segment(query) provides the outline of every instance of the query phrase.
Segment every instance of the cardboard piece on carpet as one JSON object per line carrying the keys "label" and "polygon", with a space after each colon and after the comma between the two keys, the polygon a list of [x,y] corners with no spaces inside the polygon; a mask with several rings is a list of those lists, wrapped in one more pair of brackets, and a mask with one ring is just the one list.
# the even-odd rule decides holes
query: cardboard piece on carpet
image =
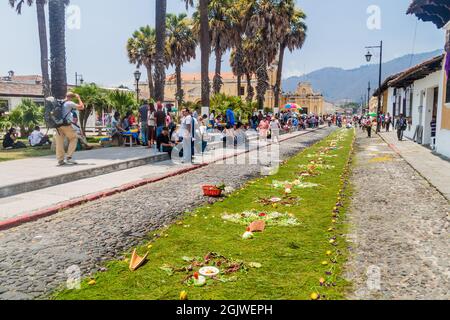
{"label": "cardboard piece on carpet", "polygon": [[266,227],[265,221],[261,220],[259,220],[251,223],[249,227],[250,228],[250,232],[263,232],[265,229],[265,225]]}
{"label": "cardboard piece on carpet", "polygon": [[136,254],[136,249],[134,249],[130,262],[129,268],[131,271],[135,271],[140,267],[143,265],[146,260],[149,253],[148,251],[143,258]]}

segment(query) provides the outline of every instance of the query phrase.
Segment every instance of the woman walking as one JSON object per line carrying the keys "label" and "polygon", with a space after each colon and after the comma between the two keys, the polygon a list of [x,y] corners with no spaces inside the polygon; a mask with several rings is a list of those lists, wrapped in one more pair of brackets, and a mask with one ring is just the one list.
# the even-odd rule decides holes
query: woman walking
{"label": "woman walking", "polygon": [[148,118],[148,148],[152,148],[155,143],[156,139],[156,111],[155,107],[153,103],[150,103],[147,120]]}

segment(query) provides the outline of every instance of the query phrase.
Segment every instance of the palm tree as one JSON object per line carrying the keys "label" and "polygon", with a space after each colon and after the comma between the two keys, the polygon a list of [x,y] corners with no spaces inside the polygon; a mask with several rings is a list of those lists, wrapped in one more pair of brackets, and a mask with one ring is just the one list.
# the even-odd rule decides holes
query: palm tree
{"label": "palm tree", "polygon": [[167,0],[156,0],[156,38],[155,71],[154,77],[155,83],[155,99],[159,101],[164,101],[165,78],[166,78],[165,72],[166,62],[165,56],[166,30]]}
{"label": "palm tree", "polygon": [[232,27],[230,13],[232,0],[210,0],[208,9],[209,17],[209,25],[212,48],[214,51],[216,60],[215,65],[215,74],[213,80],[213,88],[214,94],[219,94],[223,84],[221,74],[221,66],[223,53],[230,48],[231,42],[231,31]]}
{"label": "palm tree", "polygon": [[252,39],[252,42],[256,45],[253,54],[259,62],[256,70],[256,74],[258,82],[257,87],[257,95],[258,107],[264,109],[265,93],[269,88],[267,68],[275,60],[278,53],[280,43],[289,25],[285,18],[286,15],[284,11],[289,9],[289,6],[285,6],[288,1],[270,0],[252,0],[246,32],[248,37]]}
{"label": "palm tree", "polygon": [[183,102],[184,94],[182,89],[181,68],[184,63],[194,59],[196,54],[197,40],[192,29],[192,22],[188,19],[186,14],[179,14],[178,16],[173,14],[168,14],[167,19],[167,44],[169,63],[175,67],[177,88],[176,98],[179,106]]}
{"label": "palm tree", "polygon": [[155,60],[156,48],[155,50],[156,40],[156,31],[149,26],[141,27],[141,28],[133,33],[132,38],[128,39],[127,46],[127,51],[130,63],[136,64],[138,68],[143,65],[144,65],[147,71],[148,82],[150,97],[154,99],[154,88],[152,71]]}
{"label": "palm tree", "polygon": [[66,59],[65,34],[65,8],[69,1],[70,0],[49,0],[49,19],[50,41],[51,65],[51,90],[54,97],[58,99],[64,99],[66,95],[67,91]]}
{"label": "palm tree", "polygon": [[[46,0],[36,0],[36,9],[37,13],[38,29],[40,45],[41,65],[41,69],[43,84],[43,93],[45,97],[51,96],[50,79],[49,73],[48,58],[48,47],[47,34],[46,23],[45,8]],[[25,2],[25,0],[9,0],[11,7],[15,8],[18,14],[21,14],[22,7]],[[33,4],[33,0],[26,0],[28,6],[31,6]]]}
{"label": "palm tree", "polygon": [[[209,33],[208,8],[210,0],[199,0],[199,5],[200,27],[199,37],[201,53],[201,61],[202,97],[202,105],[209,108],[210,104],[210,92],[209,69],[209,60],[211,47]],[[186,3],[186,7],[193,6],[193,0],[181,0]]]}
{"label": "palm tree", "polygon": [[253,74],[255,74],[258,67],[258,61],[254,58],[255,52],[258,48],[256,43],[251,39],[247,38],[243,41],[242,48],[242,62],[243,74],[245,74],[247,83],[247,95],[246,99],[247,103],[251,103],[254,97],[255,91],[252,85],[252,78]]}
{"label": "palm tree", "polygon": [[244,61],[243,42],[245,38],[245,30],[247,18],[247,15],[249,11],[249,2],[245,0],[241,0],[239,1],[234,1],[230,8],[229,13],[231,27],[229,31],[231,39],[232,49],[230,60],[230,64],[233,72],[237,78],[237,95],[240,96],[241,94],[241,81],[242,77],[245,73]]}
{"label": "palm tree", "polygon": [[[289,11],[288,16],[286,18],[289,22],[289,28],[287,32],[284,36],[280,44],[280,48],[278,62],[276,81],[274,88],[274,108],[279,108],[281,86],[281,82],[283,67],[284,55],[286,48],[291,52],[302,47],[305,41],[307,28],[306,24],[303,22],[306,17],[303,11],[296,9]],[[292,3],[292,6],[295,6],[295,3]]]}

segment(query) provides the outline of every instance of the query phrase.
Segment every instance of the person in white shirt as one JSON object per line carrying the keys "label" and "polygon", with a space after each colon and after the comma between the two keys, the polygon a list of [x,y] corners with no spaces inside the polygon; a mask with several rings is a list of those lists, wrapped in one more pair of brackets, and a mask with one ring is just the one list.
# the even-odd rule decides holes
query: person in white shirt
{"label": "person in white shirt", "polygon": [[188,109],[186,108],[181,111],[183,112],[182,113],[183,117],[181,125],[181,132],[183,140],[183,163],[191,163],[192,161],[192,133],[193,119]]}
{"label": "person in white shirt", "polygon": [[272,117],[270,125],[271,130],[271,134],[272,142],[279,142],[279,138],[281,126],[280,124],[277,116],[273,117]]}
{"label": "person in white shirt", "polygon": [[46,144],[50,144],[50,141],[48,136],[41,133],[40,128],[39,126],[36,126],[33,131],[28,138],[28,140],[31,146],[34,147],[38,146],[42,146]]}

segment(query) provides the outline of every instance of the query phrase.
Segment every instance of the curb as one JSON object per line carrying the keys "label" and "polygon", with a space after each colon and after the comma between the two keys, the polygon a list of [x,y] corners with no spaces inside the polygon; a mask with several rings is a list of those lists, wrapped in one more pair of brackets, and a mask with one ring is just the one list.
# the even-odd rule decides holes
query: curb
{"label": "curb", "polygon": [[[62,211],[90,202],[105,198],[137,188],[190,172],[210,165],[222,161],[258,150],[256,148],[251,150],[247,150],[240,153],[236,153],[207,163],[198,164],[174,171],[168,174],[154,178],[145,179],[125,184],[116,188],[101,191],[81,197],[66,201],[53,206],[28,213],[15,218],[10,219],[0,222],[0,231],[4,231],[21,225],[27,223],[36,221],[56,214]],[[313,133],[324,128],[325,127],[320,127],[317,129],[301,133],[288,138],[280,139],[279,142],[283,142],[289,140]],[[273,144],[270,142],[265,148]]]}

